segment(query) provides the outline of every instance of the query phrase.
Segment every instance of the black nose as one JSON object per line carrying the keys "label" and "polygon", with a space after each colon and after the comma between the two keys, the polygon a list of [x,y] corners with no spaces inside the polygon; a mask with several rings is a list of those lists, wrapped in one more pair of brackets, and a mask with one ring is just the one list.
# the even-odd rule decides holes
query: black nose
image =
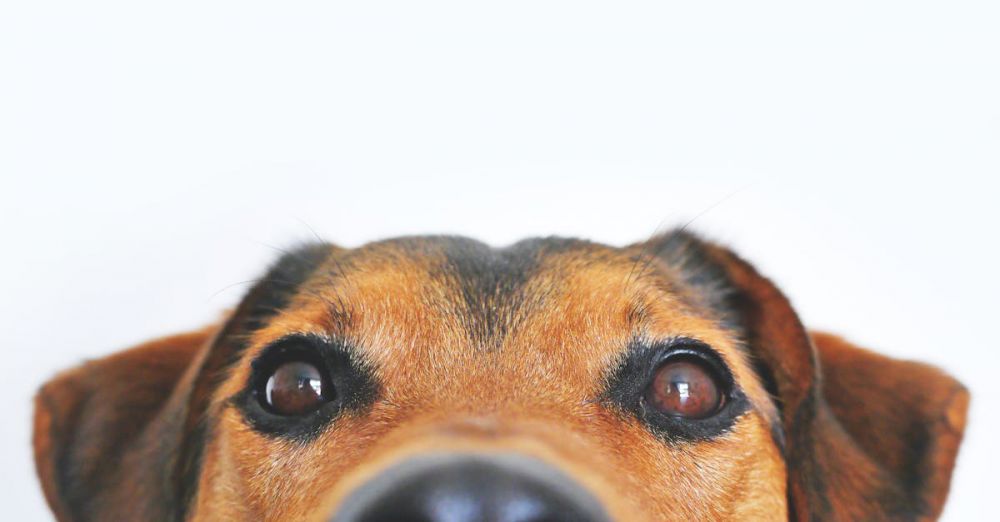
{"label": "black nose", "polygon": [[347,498],[333,522],[605,522],[609,520],[601,505],[579,485],[559,471],[539,461],[519,455],[461,455],[443,454],[412,459],[387,470],[358,489]]}

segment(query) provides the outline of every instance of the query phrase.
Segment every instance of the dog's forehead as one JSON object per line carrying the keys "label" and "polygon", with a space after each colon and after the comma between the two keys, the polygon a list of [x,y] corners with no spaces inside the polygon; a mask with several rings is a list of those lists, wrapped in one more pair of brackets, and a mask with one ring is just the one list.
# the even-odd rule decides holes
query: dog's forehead
{"label": "dog's forehead", "polygon": [[442,386],[454,386],[460,394],[487,381],[552,386],[552,394],[538,392],[536,396],[553,396],[575,387],[574,392],[593,394],[608,370],[635,338],[695,337],[723,347],[732,340],[707,311],[693,305],[682,286],[671,278],[667,267],[648,270],[648,260],[635,249],[620,249],[580,240],[557,238],[531,239],[498,249],[473,240],[455,237],[422,237],[382,241],[351,250],[331,249],[304,279],[284,306],[256,336],[258,347],[294,332],[343,338],[386,382],[406,382],[409,388],[431,382],[439,394]]}

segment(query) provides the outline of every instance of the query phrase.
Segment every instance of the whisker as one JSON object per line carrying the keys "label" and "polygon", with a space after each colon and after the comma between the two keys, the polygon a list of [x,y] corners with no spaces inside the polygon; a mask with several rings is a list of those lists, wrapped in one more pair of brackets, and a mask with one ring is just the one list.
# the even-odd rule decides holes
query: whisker
{"label": "whisker", "polygon": [[261,280],[261,278],[254,278],[256,279],[251,279],[237,282],[227,285],[219,290],[210,295],[206,300],[206,302],[210,301],[225,291],[237,286],[251,283],[255,284]]}
{"label": "whisker", "polygon": [[313,227],[307,222],[299,216],[293,216],[294,219],[298,221],[308,229],[316,239],[318,241],[321,243],[327,243],[327,241],[321,237]]}

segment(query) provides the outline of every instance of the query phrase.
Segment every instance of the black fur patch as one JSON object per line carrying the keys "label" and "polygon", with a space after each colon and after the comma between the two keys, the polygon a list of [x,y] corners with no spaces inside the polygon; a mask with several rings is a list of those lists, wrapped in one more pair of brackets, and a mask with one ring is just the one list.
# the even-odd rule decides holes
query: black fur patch
{"label": "black fur patch", "polygon": [[[476,345],[495,350],[500,345],[510,329],[516,326],[521,317],[521,309],[529,298],[523,291],[525,284],[537,270],[542,257],[546,254],[589,244],[579,240],[559,238],[540,238],[525,240],[505,248],[496,249],[477,241],[455,237],[433,238],[441,243],[446,261],[438,276],[453,282],[461,294],[465,308],[461,314],[461,319],[471,339]],[[544,296],[532,296],[536,299]]]}
{"label": "black fur patch", "polygon": [[[328,257],[333,247],[329,244],[315,243],[295,249],[282,256],[248,294],[240,305],[231,322],[232,330],[227,326],[227,333],[236,333],[249,334],[265,326],[267,321],[284,308],[296,294],[300,287]],[[241,354],[235,353],[236,358]]]}
{"label": "black fur patch", "polygon": [[695,236],[682,230],[676,230],[651,239],[647,247],[647,252],[660,259],[679,273],[688,287],[697,291],[697,295],[703,302],[699,303],[713,310],[728,328],[742,328],[741,308],[735,300],[739,299],[738,292],[723,268],[719,266],[710,259],[702,241]]}

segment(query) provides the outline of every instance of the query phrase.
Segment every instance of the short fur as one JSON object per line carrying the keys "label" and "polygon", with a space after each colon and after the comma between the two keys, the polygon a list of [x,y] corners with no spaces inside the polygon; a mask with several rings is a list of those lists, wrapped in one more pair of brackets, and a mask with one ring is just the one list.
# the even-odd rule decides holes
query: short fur
{"label": "short fur", "polygon": [[[807,331],[782,293],[748,263],[726,249],[681,231],[619,249],[578,240],[552,238],[528,240],[500,250],[460,237],[420,237],[384,241],[349,250],[319,243],[285,254],[223,321],[198,331],[157,340],[62,373],[43,386],[36,398],[34,445],[38,473],[48,502],[59,520],[324,520],[358,484],[411,456],[434,451],[517,452],[542,460],[580,481],[616,520],[932,520],[941,513],[965,423],[969,393],[956,381],[933,367],[882,357],[828,334]],[[332,341],[369,381],[364,401],[332,418],[308,437],[295,437],[257,427],[237,403],[249,384],[252,363],[269,345],[293,335]],[[627,386],[628,369],[655,344],[690,338],[713,350],[746,403],[727,422],[689,433],[651,425],[615,395],[616,386]]]}

